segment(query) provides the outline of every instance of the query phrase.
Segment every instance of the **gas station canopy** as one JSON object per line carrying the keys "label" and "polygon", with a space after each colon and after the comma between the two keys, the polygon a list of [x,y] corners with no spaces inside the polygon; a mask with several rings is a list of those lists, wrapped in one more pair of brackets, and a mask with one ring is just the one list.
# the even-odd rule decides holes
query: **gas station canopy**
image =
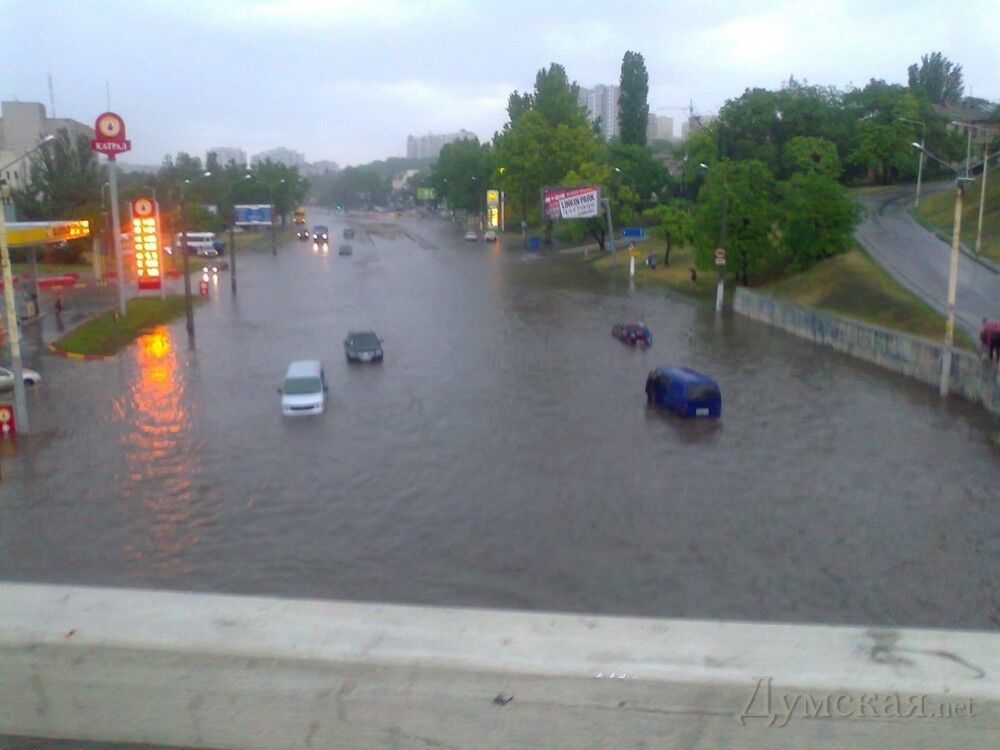
{"label": "gas station canopy", "polygon": [[70,240],[78,239],[90,236],[89,220],[66,220],[64,221],[13,222],[7,223],[7,239],[10,247],[19,247],[52,244]]}

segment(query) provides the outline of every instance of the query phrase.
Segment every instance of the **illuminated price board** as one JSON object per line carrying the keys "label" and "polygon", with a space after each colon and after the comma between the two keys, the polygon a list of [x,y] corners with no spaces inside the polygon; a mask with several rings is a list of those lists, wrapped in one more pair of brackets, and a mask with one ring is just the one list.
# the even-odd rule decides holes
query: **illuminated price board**
{"label": "illuminated price board", "polygon": [[159,239],[158,214],[155,202],[148,198],[136,198],[131,202],[132,214],[132,239],[138,288],[142,290],[159,290],[161,286],[161,273]]}

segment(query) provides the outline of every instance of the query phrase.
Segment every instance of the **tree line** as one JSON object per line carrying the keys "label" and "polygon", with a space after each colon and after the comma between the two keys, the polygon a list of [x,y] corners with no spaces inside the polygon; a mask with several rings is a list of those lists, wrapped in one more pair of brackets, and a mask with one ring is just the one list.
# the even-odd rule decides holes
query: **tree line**
{"label": "tree line", "polygon": [[[777,90],[750,89],[725,104],[716,118],[691,133],[686,141],[656,155],[647,143],[648,75],[642,54],[629,50],[623,57],[620,74],[619,137],[608,142],[602,135],[602,122],[591,123],[579,97],[579,87],[556,62],[538,71],[533,91],[513,91],[508,100],[506,124],[486,144],[470,138],[445,145],[426,180],[451,207],[474,213],[482,211],[486,188],[504,190],[509,215],[575,241],[589,233],[604,249],[608,229],[604,217],[565,222],[557,229],[541,216],[540,193],[547,186],[594,185],[609,199],[615,224],[645,223],[665,242],[668,260],[670,247],[694,241],[699,266],[712,266],[715,247],[724,243],[737,276],[747,284],[752,278],[800,271],[849,247],[859,213],[846,187],[868,183],[888,184],[915,178],[918,164],[917,141],[947,160],[964,156],[965,140],[947,129],[948,119],[938,114],[934,105],[964,102],[961,67],[935,52],[908,68],[906,86],[873,79],[862,88],[843,91],[790,79]],[[925,173],[933,177],[937,168],[925,162]],[[665,161],[678,167],[672,177]]]}

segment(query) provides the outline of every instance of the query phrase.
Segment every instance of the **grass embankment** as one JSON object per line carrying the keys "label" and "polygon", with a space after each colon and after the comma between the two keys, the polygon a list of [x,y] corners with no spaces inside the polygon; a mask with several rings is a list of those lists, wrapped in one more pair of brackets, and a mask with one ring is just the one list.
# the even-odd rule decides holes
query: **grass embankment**
{"label": "grass embankment", "polygon": [[[984,256],[996,262],[1000,262],[1000,170],[991,165],[988,177],[986,198],[983,220],[982,245],[981,251]],[[928,229],[941,231],[947,238],[951,237],[954,218],[955,194],[953,190],[950,190],[922,198],[919,208],[914,213],[916,219]],[[966,187],[963,203],[962,228],[961,234],[964,245],[971,249],[975,247],[982,183],[982,177]]]}
{"label": "grass embankment", "polygon": [[[823,261],[806,272],[757,286],[758,291],[804,306],[823,310],[902,332],[934,339],[942,339],[946,320],[932,308],[902,286],[864,252],[857,248],[843,254]],[[646,242],[636,244],[641,254],[655,253],[660,255],[660,263],[654,271],[638,260],[636,267],[636,284],[641,285],[660,285],[694,297],[715,300],[717,277],[714,271],[699,271],[696,282],[690,281],[690,268],[694,266],[694,249],[690,246],[672,249],[669,267],[662,266],[663,242]],[[620,251],[615,262],[610,255],[592,251],[586,259],[581,253],[579,259],[598,271],[626,279],[628,272],[628,254]],[[955,330],[956,345],[975,350],[975,343],[960,330]],[[735,280],[727,275],[727,290],[734,288]]]}
{"label": "grass embankment", "polygon": [[132,342],[145,330],[167,322],[184,314],[185,304],[183,295],[169,295],[165,301],[152,297],[133,298],[127,302],[126,315],[116,321],[113,310],[89,320],[67,333],[55,343],[56,347],[68,353],[99,355],[112,355]]}
{"label": "grass embankment", "polygon": [[[674,247],[671,252],[669,265],[663,266],[664,242],[647,240],[635,243],[643,258],[636,261],[636,283],[643,285],[658,285],[667,287],[684,294],[707,299],[715,299],[717,276],[714,271],[698,271],[696,281],[692,282],[690,276],[690,269],[695,266],[694,257],[694,248],[690,246]],[[627,279],[629,265],[628,244],[623,246],[619,240],[618,251],[614,257],[609,253],[601,253],[597,250],[590,251],[585,258],[583,254],[578,255],[580,260],[590,264],[593,269],[599,272]],[[644,264],[644,258],[648,255],[657,255],[659,261],[655,271]],[[732,282],[727,279],[727,285]]]}
{"label": "grass embankment", "polygon": [[[937,340],[943,338],[946,320],[932,308],[899,284],[895,279],[864,252],[857,248],[846,253],[824,260],[806,272],[761,286],[758,291],[805,306],[812,307],[906,333]],[[973,350],[977,349],[971,339],[960,330],[955,330],[956,345]]]}

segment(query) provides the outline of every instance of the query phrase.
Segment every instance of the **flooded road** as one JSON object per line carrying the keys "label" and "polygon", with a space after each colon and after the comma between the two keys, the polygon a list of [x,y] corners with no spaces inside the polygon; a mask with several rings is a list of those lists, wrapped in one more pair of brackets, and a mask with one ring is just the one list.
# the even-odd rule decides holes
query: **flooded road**
{"label": "flooded road", "polygon": [[[324,221],[334,230],[328,255],[294,242],[271,254],[240,255],[239,300],[230,299],[228,276],[221,275],[211,300],[197,311],[197,351],[188,353],[183,320],[151,333],[112,362],[74,363],[48,356],[27,360],[46,380],[29,395],[35,436],[4,458],[0,493],[0,578],[312,597],[684,617],[991,628],[1000,624],[1000,461],[991,441],[998,424],[961,400],[942,405],[930,389],[743,319],[716,320],[713,309],[660,291],[630,292],[568,260],[538,259],[514,249],[462,242],[458,228],[436,221],[360,220],[352,258],[337,257],[344,218],[312,210],[309,223]],[[646,406],[643,387],[648,369],[665,363],[695,366],[720,380],[724,402],[721,424],[683,422]],[[277,389],[289,360],[319,357],[331,382],[327,412],[319,418],[282,419]],[[367,328],[384,338],[384,364],[348,367],[341,344],[347,331]],[[649,351],[630,351],[609,336],[614,321],[640,318],[651,327],[655,344]]]}

